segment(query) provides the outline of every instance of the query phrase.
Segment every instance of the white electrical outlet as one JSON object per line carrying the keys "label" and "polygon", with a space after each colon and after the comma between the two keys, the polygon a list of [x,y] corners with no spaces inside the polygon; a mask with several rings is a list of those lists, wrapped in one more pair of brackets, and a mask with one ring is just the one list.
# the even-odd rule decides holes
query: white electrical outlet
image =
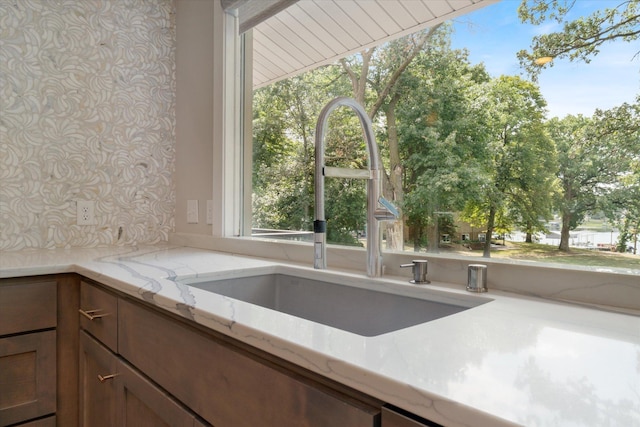
{"label": "white electrical outlet", "polygon": [[77,204],[77,225],[96,225],[95,216],[95,201],[91,200],[87,200],[83,201],[78,199]]}
{"label": "white electrical outlet", "polygon": [[207,200],[206,219],[206,224],[211,225],[213,224],[213,200]]}
{"label": "white electrical outlet", "polygon": [[198,213],[198,200],[188,200],[187,203],[187,223],[190,224],[196,224],[199,222]]}

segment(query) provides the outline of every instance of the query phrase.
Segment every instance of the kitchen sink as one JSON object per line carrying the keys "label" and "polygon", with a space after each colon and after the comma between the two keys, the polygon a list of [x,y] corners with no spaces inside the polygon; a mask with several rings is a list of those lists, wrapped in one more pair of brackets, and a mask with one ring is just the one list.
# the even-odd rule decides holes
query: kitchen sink
{"label": "kitchen sink", "polygon": [[468,298],[460,305],[401,295],[369,289],[283,274],[274,273],[254,276],[213,280],[185,282],[190,286],[230,298],[312,321],[364,336],[375,336],[417,325],[457,313],[489,301],[483,298]]}

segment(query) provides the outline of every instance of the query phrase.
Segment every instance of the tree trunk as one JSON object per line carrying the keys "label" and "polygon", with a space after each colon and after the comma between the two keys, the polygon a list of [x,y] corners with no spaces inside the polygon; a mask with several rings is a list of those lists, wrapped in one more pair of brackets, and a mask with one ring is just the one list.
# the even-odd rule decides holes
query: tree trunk
{"label": "tree trunk", "polygon": [[528,221],[526,225],[525,232],[525,243],[533,243],[533,234],[532,230],[533,230],[535,226],[529,221]]}
{"label": "tree trunk", "polygon": [[572,216],[570,211],[566,210],[562,212],[562,222],[560,243],[558,250],[565,252],[570,252],[569,246],[570,230],[571,216]]}
{"label": "tree trunk", "polygon": [[572,187],[570,183],[566,183],[564,188],[563,203],[561,209],[562,221],[560,242],[558,250],[565,252],[569,252],[570,225],[571,225],[572,214],[570,208],[573,196]]}
{"label": "tree trunk", "polygon": [[489,215],[487,224],[486,239],[483,252],[483,257],[489,258],[491,255],[491,245],[492,235],[495,224],[496,209],[494,207],[490,207]]}
{"label": "tree trunk", "polygon": [[[438,214],[434,213],[432,221],[428,227],[428,239],[427,252],[432,253],[439,253],[439,241],[438,218]],[[436,209],[431,210],[435,211]]]}
{"label": "tree trunk", "polygon": [[421,248],[421,242],[423,230],[421,226],[415,226],[411,227],[407,227],[413,239],[413,242],[414,252],[420,252]]}
{"label": "tree trunk", "polygon": [[402,170],[402,166],[399,154],[399,146],[396,122],[395,108],[400,97],[396,95],[390,101],[385,111],[387,120],[390,163],[390,170],[388,182],[385,182],[383,196],[394,203],[400,213],[398,220],[392,222],[388,222],[386,228],[387,236],[386,245],[387,249],[404,251],[404,222],[401,207],[403,203]]}

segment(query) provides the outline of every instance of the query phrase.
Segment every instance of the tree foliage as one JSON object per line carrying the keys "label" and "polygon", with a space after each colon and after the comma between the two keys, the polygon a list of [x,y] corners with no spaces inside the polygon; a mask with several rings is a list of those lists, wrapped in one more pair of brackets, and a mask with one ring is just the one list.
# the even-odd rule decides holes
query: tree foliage
{"label": "tree foliage", "polygon": [[[448,30],[439,24],[430,28],[389,42],[383,46],[370,48],[348,58],[342,59],[340,62],[352,85],[353,97],[366,108],[373,123],[386,122],[386,131],[379,134],[380,150],[385,153],[383,165],[384,171],[383,195],[397,205],[402,215],[402,208],[404,204],[403,172],[404,166],[399,154],[399,138],[397,130],[397,121],[396,108],[400,100],[407,95],[407,87],[404,83],[415,58],[426,50],[447,43]],[[388,248],[400,250],[404,249],[404,221],[395,221],[386,225],[386,240]]]}
{"label": "tree foliage", "polygon": [[469,107],[471,103],[470,94],[474,86],[490,79],[483,66],[473,66],[469,63],[466,52],[450,50],[447,45],[441,45],[439,49],[431,49],[419,55],[404,79],[406,96],[398,107],[398,132],[400,136],[400,156],[403,160],[404,170],[403,185],[405,196],[403,205],[407,222],[411,229],[414,243],[427,241],[430,251],[435,251],[439,240],[437,222],[441,212],[460,211],[467,200],[475,196],[484,179],[481,160],[484,150],[483,129],[473,117]]}
{"label": "tree foliage", "polygon": [[[315,121],[322,107],[332,98],[348,92],[348,86],[341,81],[338,67],[324,67],[314,71],[284,80],[258,90],[254,92],[253,143],[253,228],[263,228],[311,231],[314,216],[313,163]],[[327,180],[325,189],[327,202],[325,215],[332,225],[328,230],[328,241],[349,244],[358,244],[350,230],[363,230],[365,214],[363,189],[356,184],[346,185],[335,180]],[[332,129],[351,129],[351,137],[341,137],[334,133],[327,135],[327,164],[349,158],[360,164],[365,157],[363,143],[353,135],[359,124],[343,112],[332,118]]]}
{"label": "tree foliage", "polygon": [[640,225],[640,94],[633,104],[625,103],[618,107],[603,111],[598,109],[594,115],[594,133],[593,138],[597,140],[599,145],[603,146],[606,153],[602,155],[611,162],[609,176],[612,183],[606,197],[602,197],[599,201],[599,208],[605,212],[611,223],[616,224],[621,231],[619,250],[624,251],[628,242],[634,241],[634,246],[637,251],[637,241]]}
{"label": "tree foliage", "polygon": [[584,220],[585,214],[596,209],[597,194],[600,187],[599,174],[606,166],[606,162],[601,161],[589,137],[589,129],[592,125],[591,119],[581,115],[575,116],[569,115],[562,119],[554,118],[547,123],[548,130],[558,149],[558,158],[559,168],[557,172],[560,184],[560,188],[555,201],[555,206],[559,213],[562,220],[561,236],[559,249],[569,251],[569,231],[574,229]]}
{"label": "tree foliage", "polygon": [[484,134],[486,138],[485,153],[482,157],[486,183],[481,189],[481,199],[467,201],[466,218],[477,225],[486,224],[486,239],[484,256],[490,256],[491,238],[496,227],[508,230],[518,222],[526,224],[532,229],[540,229],[539,218],[550,215],[550,205],[538,203],[528,203],[540,194],[550,194],[552,190],[555,155],[553,143],[544,132],[543,123],[546,104],[537,86],[532,83],[513,76],[501,76],[474,88],[472,116],[484,124]]}
{"label": "tree foliage", "polygon": [[[454,231],[444,212],[460,212],[473,226],[488,231],[484,255],[489,257],[491,237],[518,228],[529,235],[546,230],[545,223],[554,211],[560,214],[563,224],[560,248],[568,251],[569,231],[576,228],[588,213],[603,212],[622,229],[621,247],[636,238],[640,221],[640,101],[595,113],[593,117],[571,116],[546,120],[545,102],[536,83],[516,76],[490,77],[483,65],[470,64],[466,51],[450,49],[450,26],[443,25],[362,52],[341,61],[257,90],[254,94],[254,227],[310,231],[314,213],[313,186],[313,136],[320,108],[336,96],[353,96],[365,106],[374,124],[385,172],[385,196],[400,206],[411,236],[402,234],[403,222],[387,231],[387,243],[400,250],[409,236],[418,251],[426,244],[433,250],[439,242],[438,226]],[[587,32],[594,32],[596,22],[613,28],[601,34],[622,38],[623,25],[613,25],[627,15],[628,25],[637,25],[638,0],[623,1],[614,11],[596,13],[574,25],[565,25],[564,35],[538,39],[528,60],[541,54],[562,57],[587,61],[604,41],[588,44]],[[364,180],[326,179],[325,190],[328,242],[358,245],[357,235],[366,228],[366,196]],[[351,110],[344,108],[332,113],[325,140],[327,165],[363,169],[367,168],[367,155],[359,122]],[[522,4],[520,11],[522,18],[534,23],[563,18],[574,2],[533,0]],[[558,50],[542,52],[545,47],[555,46]],[[571,37],[585,38],[581,43]]]}
{"label": "tree foliage", "polygon": [[586,213],[604,210],[612,220],[619,216],[626,210],[633,193],[633,165],[640,157],[640,136],[638,124],[638,110],[640,103],[633,106],[625,105],[606,111],[597,111],[594,117],[574,116],[569,115],[562,119],[553,118],[547,124],[549,132],[558,146],[559,160],[558,177],[561,189],[555,203],[562,219],[560,250],[569,251],[569,231],[575,229],[584,219]]}
{"label": "tree foliage", "polygon": [[[547,21],[554,21],[563,25],[562,31],[539,35],[533,38],[530,50],[522,50],[517,54],[522,67],[533,77],[537,76],[542,69],[553,66],[553,61],[541,64],[537,59],[546,57],[559,59],[566,58],[572,61],[582,61],[588,64],[592,57],[598,54],[605,43],[617,40],[632,42],[640,38],[640,0],[623,0],[610,2],[613,7],[595,11],[591,16],[581,17],[569,22],[565,20],[568,13],[576,4],[577,0],[523,0],[518,10],[521,21],[539,25]],[[640,54],[640,50],[636,54]]]}
{"label": "tree foliage", "polygon": [[[640,101],[639,96],[634,106],[626,104],[607,111],[597,110],[593,118],[567,116],[563,119],[553,119],[548,122],[548,128],[558,147],[559,157],[558,179],[561,185],[554,202],[562,218],[560,250],[569,251],[569,231],[576,228],[583,219],[585,214],[599,209],[605,211],[610,219],[628,228],[633,221],[637,195],[633,170],[640,148],[640,138],[638,132],[638,112]],[[628,0],[612,3],[613,7],[595,11],[590,15],[570,21],[566,20],[567,15],[576,4],[576,0],[523,0],[518,10],[521,21],[538,25],[548,21],[555,21],[563,26],[563,30],[534,37],[529,51],[519,51],[518,57],[523,68],[534,78],[545,68],[553,66],[553,62],[539,63],[538,58],[562,58],[589,63],[592,57],[597,55],[604,44],[616,40],[632,42],[640,38],[640,0]],[[628,233],[623,230],[622,241]]]}

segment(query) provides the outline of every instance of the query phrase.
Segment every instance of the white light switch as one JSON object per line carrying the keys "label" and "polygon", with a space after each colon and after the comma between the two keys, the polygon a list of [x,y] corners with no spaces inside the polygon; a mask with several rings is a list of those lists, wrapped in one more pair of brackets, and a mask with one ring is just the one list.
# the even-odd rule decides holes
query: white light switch
{"label": "white light switch", "polygon": [[192,224],[196,224],[199,222],[198,217],[198,200],[188,200],[187,203],[187,223]]}
{"label": "white light switch", "polygon": [[207,200],[206,219],[206,224],[211,225],[213,224],[213,200]]}

